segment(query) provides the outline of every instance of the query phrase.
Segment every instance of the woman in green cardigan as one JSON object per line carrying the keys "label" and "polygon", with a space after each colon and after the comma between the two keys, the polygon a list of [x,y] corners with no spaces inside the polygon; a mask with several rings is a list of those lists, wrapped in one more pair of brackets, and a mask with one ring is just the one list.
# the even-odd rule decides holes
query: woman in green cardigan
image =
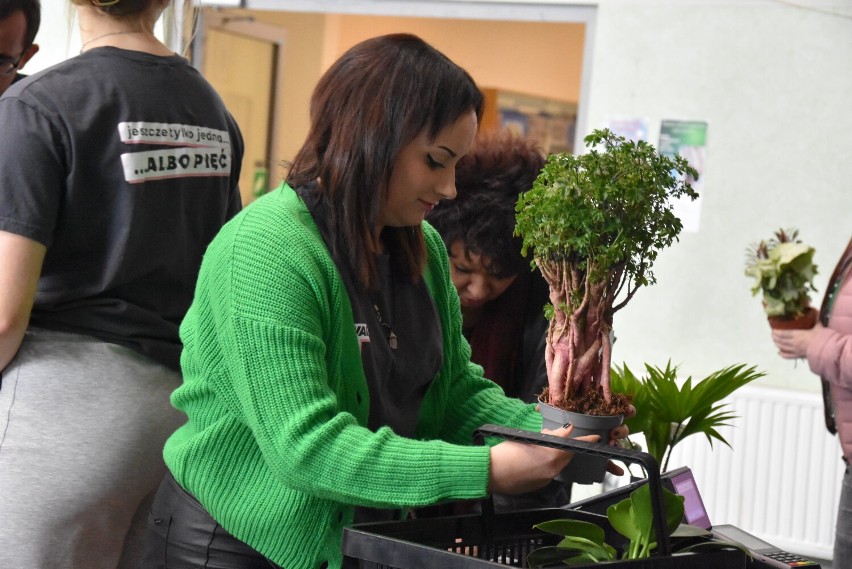
{"label": "woman in green cardigan", "polygon": [[[151,512],[145,568],[192,568],[212,559],[225,567],[335,568],[345,566],[340,547],[343,526],[354,522],[404,516],[407,509],[453,499],[482,498],[490,492],[521,493],[546,485],[568,462],[572,455],[543,447],[506,442],[491,447],[472,445],[473,430],[486,422],[539,431],[542,423],[534,406],[508,397],[470,361],[470,348],[462,336],[459,300],[450,278],[447,254],[440,236],[422,219],[441,200],[455,197],[454,167],[473,142],[482,110],[483,96],[466,72],[416,36],[397,34],[366,40],[347,51],[320,79],[310,104],[311,125],[307,140],[293,161],[285,183],[251,205],[224,227],[205,254],[193,303],[181,327],[183,385],[173,393],[172,403],[189,417],[165,444],[164,456],[171,473],[163,483]],[[570,427],[552,433],[567,437]]]}

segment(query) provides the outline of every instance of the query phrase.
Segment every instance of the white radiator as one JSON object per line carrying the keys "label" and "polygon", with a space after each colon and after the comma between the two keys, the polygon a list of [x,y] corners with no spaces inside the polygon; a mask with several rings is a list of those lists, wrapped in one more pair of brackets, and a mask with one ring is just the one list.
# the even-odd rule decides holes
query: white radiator
{"label": "white radiator", "polygon": [[732,394],[730,407],[737,416],[732,425],[719,431],[732,448],[715,441],[712,448],[703,435],[694,435],[675,447],[668,465],[669,470],[686,465],[692,470],[712,523],[735,525],[783,549],[809,557],[831,559],[834,539],[834,526],[844,470],[839,442],[825,430],[821,394],[752,386],[747,386]]}

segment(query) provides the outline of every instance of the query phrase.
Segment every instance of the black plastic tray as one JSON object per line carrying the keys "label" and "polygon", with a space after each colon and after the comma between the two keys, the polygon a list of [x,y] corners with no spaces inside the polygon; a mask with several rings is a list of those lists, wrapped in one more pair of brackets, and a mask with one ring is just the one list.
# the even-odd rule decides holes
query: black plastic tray
{"label": "black plastic tray", "polygon": [[[534,529],[535,524],[557,518],[567,518],[591,521],[604,528],[607,542],[617,547],[627,540],[612,529],[605,516],[584,511],[558,508],[529,510],[494,514],[490,501],[484,501],[482,514],[360,524],[344,529],[342,549],[345,556],[356,561],[361,569],[473,569],[491,567],[527,567],[526,558],[530,552],[544,545],[555,545],[560,537]],[[671,545],[663,525],[662,508],[662,488],[658,463],[647,453],[485,424],[477,432],[477,438],[495,437],[564,449],[643,465],[647,472],[658,535],[664,537],[658,541],[657,556],[645,559],[608,562],[590,565],[616,569],[738,569],[746,567],[746,555],[740,550],[709,550],[701,553],[671,554]],[[553,566],[565,569],[566,564]]]}
{"label": "black plastic tray", "polygon": [[[530,552],[544,545],[555,545],[560,538],[534,529],[532,525],[555,518],[571,518],[597,522],[605,528],[608,542],[614,545],[625,542],[623,536],[615,536],[605,517],[585,512],[555,508],[497,514],[493,516],[471,515],[363,524],[344,529],[343,544],[344,556],[359,560],[360,569],[476,569],[502,567],[527,567],[526,560]],[[718,550],[692,554],[678,554],[635,560],[608,562],[589,566],[610,569],[741,569],[746,567],[745,554],[739,550]],[[566,569],[565,564],[553,566]]]}

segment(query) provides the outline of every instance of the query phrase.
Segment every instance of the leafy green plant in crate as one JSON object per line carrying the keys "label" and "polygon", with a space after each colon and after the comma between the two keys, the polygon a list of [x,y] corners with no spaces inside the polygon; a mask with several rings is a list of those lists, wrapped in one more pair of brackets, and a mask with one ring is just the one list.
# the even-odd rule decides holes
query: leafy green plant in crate
{"label": "leafy green plant in crate", "polygon": [[714,438],[731,447],[717,429],[729,425],[729,421],[736,417],[722,401],[736,390],[765,375],[753,366],[747,368],[745,364],[732,365],[714,372],[694,383],[691,376],[681,381],[678,377],[678,368],[669,361],[664,368],[645,364],[646,376],[638,377],[625,365],[612,368],[611,377],[613,391],[631,396],[637,413],[625,420],[632,435],[642,433],[646,439],[647,450],[660,464],[664,473],[667,469],[672,449],[687,437],[697,434],[704,434],[712,446]]}
{"label": "leafy green plant in crate", "polygon": [[[543,531],[560,536],[562,540],[555,546],[545,546],[531,552],[526,561],[530,568],[544,567],[559,563],[573,565],[607,561],[649,558],[658,546],[653,525],[653,516],[649,485],[645,484],[635,490],[626,498],[608,508],[607,517],[611,526],[628,540],[626,546],[620,550],[605,541],[605,530],[595,523],[574,519],[554,519],[533,526]],[[663,500],[666,529],[671,538],[684,538],[675,551],[684,553],[698,549],[715,549],[735,547],[746,551],[743,546],[728,541],[708,540],[712,533],[702,528],[681,523],[684,513],[684,498],[663,488]],[[699,541],[691,538],[704,538]]]}

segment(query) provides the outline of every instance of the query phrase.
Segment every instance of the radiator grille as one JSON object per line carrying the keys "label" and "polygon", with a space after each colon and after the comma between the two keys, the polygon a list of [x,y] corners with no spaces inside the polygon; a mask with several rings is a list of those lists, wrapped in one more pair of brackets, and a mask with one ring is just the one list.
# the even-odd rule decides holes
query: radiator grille
{"label": "radiator grille", "polygon": [[712,523],[735,525],[783,549],[810,557],[830,559],[832,555],[836,514],[844,470],[839,442],[824,429],[821,394],[748,386],[739,390],[728,400],[737,418],[720,432],[731,445],[732,449],[716,441],[712,447],[702,435],[690,437],[674,448],[668,470],[685,465],[693,471]]}

